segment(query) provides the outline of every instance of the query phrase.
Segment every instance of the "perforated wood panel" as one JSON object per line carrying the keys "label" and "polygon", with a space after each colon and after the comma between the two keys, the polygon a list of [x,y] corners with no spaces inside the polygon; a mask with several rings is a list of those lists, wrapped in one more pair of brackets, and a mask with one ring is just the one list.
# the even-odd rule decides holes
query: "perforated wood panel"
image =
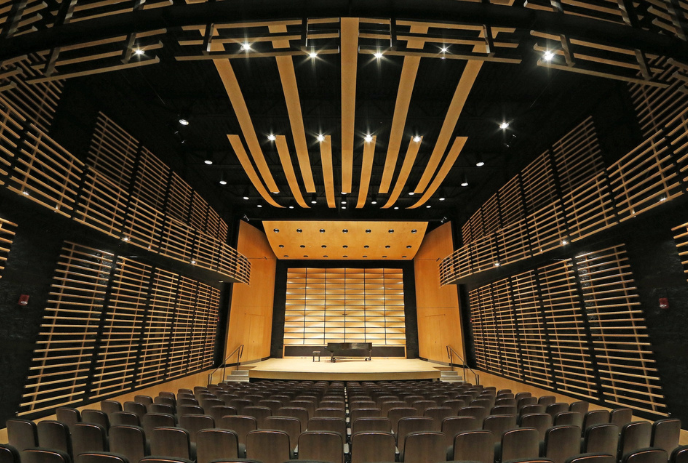
{"label": "perforated wood panel", "polygon": [[659,415],[667,414],[646,328],[625,250],[623,244],[563,260],[473,289],[468,292],[477,366],[488,371],[516,378],[521,370],[512,370],[520,359],[524,381],[574,396],[602,401],[607,406],[626,406]]}
{"label": "perforated wood panel", "polygon": [[100,321],[104,306],[106,289],[113,263],[113,254],[73,243],[65,242],[55,271],[48,304],[46,309],[22,399],[20,414],[38,412],[59,406],[77,403],[84,399]]}
{"label": "perforated wood panel", "polygon": [[672,228],[672,232],[674,232],[674,238],[677,248],[681,262],[684,268],[684,272],[687,276],[688,280],[688,222]]}
{"label": "perforated wood panel", "polygon": [[2,278],[2,274],[4,270],[7,259],[14,239],[14,235],[16,234],[17,224],[0,218],[0,278]]}
{"label": "perforated wood panel", "polygon": [[326,269],[306,268],[290,268],[287,277],[287,291],[284,340],[285,345],[301,344],[306,345],[324,345],[329,342],[371,342],[375,345],[405,345],[405,327],[403,274],[401,269],[382,268],[372,269],[330,268]]}
{"label": "perforated wood panel", "polygon": [[665,414],[664,398],[659,382],[659,377],[652,354],[650,341],[646,331],[646,323],[636,289],[624,244],[575,257],[575,263],[581,282],[584,308],[591,327],[591,343],[595,353],[605,402],[616,405]]}

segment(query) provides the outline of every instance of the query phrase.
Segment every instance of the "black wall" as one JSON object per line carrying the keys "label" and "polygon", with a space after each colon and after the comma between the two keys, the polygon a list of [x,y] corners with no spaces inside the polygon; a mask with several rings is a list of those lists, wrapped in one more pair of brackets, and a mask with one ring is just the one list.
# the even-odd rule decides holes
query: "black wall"
{"label": "black wall", "polygon": [[276,269],[271,346],[270,356],[274,358],[281,358],[283,350],[284,326],[285,320],[287,273],[289,268],[399,268],[403,270],[404,297],[404,303],[406,339],[406,352],[407,358],[418,358],[419,353],[418,340],[418,329],[417,324],[414,265],[412,261],[407,262],[403,261],[391,263],[387,261],[306,261],[278,260]]}

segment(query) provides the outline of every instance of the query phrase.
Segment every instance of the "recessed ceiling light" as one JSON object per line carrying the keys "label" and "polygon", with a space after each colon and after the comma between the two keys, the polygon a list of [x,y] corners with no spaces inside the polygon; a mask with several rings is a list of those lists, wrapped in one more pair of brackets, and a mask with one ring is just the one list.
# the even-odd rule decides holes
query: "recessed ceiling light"
{"label": "recessed ceiling light", "polygon": [[[222,185],[226,185],[227,183],[228,182],[224,179],[222,179],[218,182]],[[244,197],[244,199],[248,199],[248,197]]]}
{"label": "recessed ceiling light", "polygon": [[412,229],[411,232],[412,233],[414,234],[418,232],[417,231],[416,229]]}
{"label": "recessed ceiling light", "polygon": [[372,142],[373,139],[372,135],[368,134],[366,134],[364,138],[364,140],[367,144],[368,143]]}
{"label": "recessed ceiling light", "polygon": [[294,207],[295,206],[291,205],[290,204],[289,209],[294,209]]}
{"label": "recessed ceiling light", "polygon": [[369,245],[364,245],[364,248],[367,249],[369,248]]}
{"label": "recessed ceiling light", "polygon": [[320,133],[317,137],[317,141],[320,142],[324,142],[325,140],[325,136],[321,134]]}
{"label": "recessed ceiling light", "polygon": [[189,120],[184,118],[180,118],[178,121],[180,125],[187,126],[190,124]]}
{"label": "recessed ceiling light", "polygon": [[426,205],[426,208],[430,208],[433,206],[429,205]]}
{"label": "recessed ceiling light", "polygon": [[273,134],[269,134],[268,136],[268,140],[270,141],[274,141],[276,140],[276,136]]}
{"label": "recessed ceiling light", "polygon": [[273,232],[278,233],[279,233],[279,229],[273,229]]}
{"label": "recessed ceiling light", "polygon": [[388,249],[392,247],[390,245],[386,245],[385,248]]}
{"label": "recessed ceiling light", "polygon": [[316,199],[312,199],[311,202],[311,204],[317,204],[317,200]]}
{"label": "recessed ceiling light", "polygon": [[325,245],[320,246],[323,248],[327,248],[327,246]]}
{"label": "recessed ceiling light", "polygon": [[340,202],[342,203],[341,204],[345,205],[348,203],[344,200]]}
{"label": "recessed ceiling light", "polygon": [[300,245],[300,248],[305,248],[305,245]]}
{"label": "recessed ceiling light", "polygon": [[320,233],[325,233],[325,229],[320,229],[320,231],[319,229]]}
{"label": "recessed ceiling light", "polygon": [[302,229],[299,228],[297,229],[296,230],[297,233],[302,233]]}
{"label": "recessed ceiling light", "polygon": [[241,45],[242,50],[243,50],[247,51],[251,49],[251,44],[247,42],[246,42]]}
{"label": "recessed ceiling light", "polygon": [[342,206],[342,209],[347,209],[347,207],[346,206]]}
{"label": "recessed ceiling light", "polygon": [[409,249],[413,247],[411,245],[407,245],[406,248]]}
{"label": "recessed ceiling light", "polygon": [[484,161],[478,161],[476,164],[477,167],[483,167],[485,165]]}
{"label": "recessed ceiling light", "polygon": [[262,208],[262,205],[258,204],[257,206],[258,208]]}
{"label": "recessed ceiling light", "polygon": [[279,245],[279,248],[284,248],[284,245]]}
{"label": "recessed ceiling light", "polygon": [[376,205],[378,203],[376,199],[373,199],[371,202],[372,205]]}
{"label": "recessed ceiling light", "polygon": [[411,191],[409,191],[408,194],[410,196],[414,196],[415,194],[415,192]]}
{"label": "recessed ceiling light", "polygon": [[145,52],[144,50],[139,48],[134,51],[134,54],[140,56],[144,54],[145,54]]}
{"label": "recessed ceiling light", "polygon": [[203,162],[207,165],[212,165],[213,163],[213,161],[211,160],[206,160]]}
{"label": "recessed ceiling light", "polygon": [[395,230],[391,229],[387,231],[390,233],[394,233],[394,231]]}
{"label": "recessed ceiling light", "polygon": [[510,124],[507,122],[502,122],[499,126],[500,129],[504,129],[503,130],[508,128]]}
{"label": "recessed ceiling light", "polygon": [[543,56],[544,60],[549,62],[550,61],[555,57],[554,53],[548,50],[543,54]]}
{"label": "recessed ceiling light", "polygon": [[421,137],[417,135],[413,137],[413,142],[417,143],[421,142]]}
{"label": "recessed ceiling light", "polygon": [[348,229],[343,229],[342,232],[344,233],[348,233]]}
{"label": "recessed ceiling light", "polygon": [[309,53],[309,57],[313,59],[317,57],[317,53],[313,51]]}
{"label": "recessed ceiling light", "polygon": [[[243,196],[244,201],[245,200],[249,200],[249,197],[247,196]],[[226,181],[223,183],[222,182],[221,180],[222,185],[223,184],[226,184],[227,183]]]}
{"label": "recessed ceiling light", "polygon": [[346,249],[348,248],[348,245],[343,245],[343,248]]}
{"label": "recessed ceiling light", "polygon": [[365,233],[370,233],[373,231],[371,229],[367,229],[366,228]]}
{"label": "recessed ceiling light", "polygon": [[399,206],[395,206],[394,209],[397,210],[399,209]]}
{"label": "recessed ceiling light", "polygon": [[373,54],[376,59],[381,59],[383,55],[383,53],[381,52],[377,52]]}
{"label": "recessed ceiling light", "polygon": [[439,201],[445,201],[446,198],[442,197],[441,198],[440,196]]}

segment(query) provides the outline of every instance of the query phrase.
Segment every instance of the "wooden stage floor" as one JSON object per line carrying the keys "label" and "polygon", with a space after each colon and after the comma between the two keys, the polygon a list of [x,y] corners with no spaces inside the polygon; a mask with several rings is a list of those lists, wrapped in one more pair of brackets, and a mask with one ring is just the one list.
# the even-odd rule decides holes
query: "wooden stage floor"
{"label": "wooden stage floor", "polygon": [[244,368],[249,369],[249,378],[254,379],[352,381],[407,380],[439,379],[440,371],[435,364],[417,359],[389,358],[373,358],[370,362],[363,359],[339,359],[333,363],[323,356],[320,362],[313,362],[311,357],[299,357],[275,358],[244,366]]}

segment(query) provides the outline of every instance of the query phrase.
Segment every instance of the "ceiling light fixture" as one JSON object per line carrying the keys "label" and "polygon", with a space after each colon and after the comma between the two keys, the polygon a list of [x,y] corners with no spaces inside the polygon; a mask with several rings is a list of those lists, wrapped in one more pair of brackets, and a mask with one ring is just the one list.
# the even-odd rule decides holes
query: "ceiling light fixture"
{"label": "ceiling light fixture", "polygon": [[414,196],[415,194],[415,192],[411,191],[409,191],[408,194],[410,196]]}
{"label": "ceiling light fixture", "polygon": [[318,134],[317,139],[318,142],[324,142],[325,140],[325,136],[322,134]]}
{"label": "ceiling light fixture", "polygon": [[417,135],[413,137],[413,142],[417,143],[421,142],[422,138],[419,136]]}
{"label": "ceiling light fixture", "polygon": [[317,204],[317,198],[316,194],[312,194],[311,197],[311,204]]}
{"label": "ceiling light fixture", "polygon": [[562,240],[561,243],[563,245],[568,245],[568,241],[566,240]]}
{"label": "ceiling light fixture", "polygon": [[426,208],[430,208],[433,206],[429,205],[426,205]]}
{"label": "ceiling light fixture", "polygon": [[476,157],[476,166],[479,167],[483,167],[485,164],[481,154],[478,154]]}
{"label": "ceiling light fixture", "polygon": [[439,201],[445,201],[446,198],[442,197],[441,198],[440,196]]}
{"label": "ceiling light fixture", "polygon": [[274,141],[276,140],[276,136],[273,134],[269,134],[268,136],[268,140],[270,141]]}
{"label": "ceiling light fixture", "polygon": [[348,233],[348,229],[343,229],[342,232],[344,233]]}
{"label": "ceiling light fixture", "polygon": [[550,61],[554,58],[555,54],[551,51],[547,50],[543,55],[544,60],[549,62]]}
{"label": "ceiling light fixture", "polygon": [[213,161],[211,160],[207,159],[203,162],[207,165],[212,165],[213,163]]}
{"label": "ceiling light fixture", "polygon": [[364,138],[364,140],[367,144],[368,143],[372,142],[373,139],[372,135],[368,134],[366,134]]}
{"label": "ceiling light fixture", "polygon": [[377,51],[379,52],[374,53],[374,57],[379,60],[380,59],[382,58],[383,54],[384,53]]}
{"label": "ceiling light fixture", "polygon": [[448,47],[442,47],[441,50],[442,53],[447,53],[448,51]]}
{"label": "ceiling light fixture", "polygon": [[468,185],[467,175],[466,177],[465,173],[461,182],[460,186],[465,187],[469,186]]}
{"label": "ceiling light fixture", "polygon": [[247,42],[246,42],[242,44],[241,47],[242,50],[247,51],[251,50],[251,44]]}
{"label": "ceiling light fixture", "polygon": [[399,206],[395,206],[394,209],[394,210],[398,210],[399,208]]}
{"label": "ceiling light fixture", "polygon": [[388,230],[388,233],[394,233],[394,231],[395,230],[392,229]]}
{"label": "ceiling light fixture", "polygon": [[[219,181],[220,185],[227,185],[227,182],[224,176],[224,173],[221,173],[221,176]],[[244,199],[249,199],[246,197],[244,197]]]}
{"label": "ceiling light fixture", "polygon": [[260,208],[264,207],[260,204],[259,203],[256,207]]}
{"label": "ceiling light fixture", "polygon": [[500,123],[499,128],[503,130],[507,129],[509,126],[510,125],[509,122],[503,121],[505,122]]}
{"label": "ceiling light fixture", "polygon": [[325,229],[320,229],[319,232],[321,233],[325,233]]}
{"label": "ceiling light fixture", "polygon": [[299,228],[297,229],[296,230],[297,233],[302,233],[302,229]]}
{"label": "ceiling light fixture", "polygon": [[378,203],[377,199],[377,195],[373,195],[373,197],[371,203],[372,205],[376,205]]}
{"label": "ceiling light fixture", "polygon": [[179,124],[183,125],[184,126],[188,126],[190,123],[188,119],[183,117],[180,117],[178,120]]}
{"label": "ceiling light fixture", "polygon": [[496,267],[500,267],[501,264],[499,262],[495,262],[494,265]]}
{"label": "ceiling light fixture", "polygon": [[309,56],[311,59],[315,59],[317,57],[317,53],[315,51],[311,51],[309,54]]}
{"label": "ceiling light fixture", "polygon": [[289,209],[294,209],[294,206],[293,205],[289,205]]}
{"label": "ceiling light fixture", "polygon": [[365,232],[368,233],[368,234],[372,232],[372,230],[370,229],[366,229]]}
{"label": "ceiling light fixture", "polygon": [[134,51],[134,54],[140,56],[145,54],[145,51],[143,49],[139,48]]}

